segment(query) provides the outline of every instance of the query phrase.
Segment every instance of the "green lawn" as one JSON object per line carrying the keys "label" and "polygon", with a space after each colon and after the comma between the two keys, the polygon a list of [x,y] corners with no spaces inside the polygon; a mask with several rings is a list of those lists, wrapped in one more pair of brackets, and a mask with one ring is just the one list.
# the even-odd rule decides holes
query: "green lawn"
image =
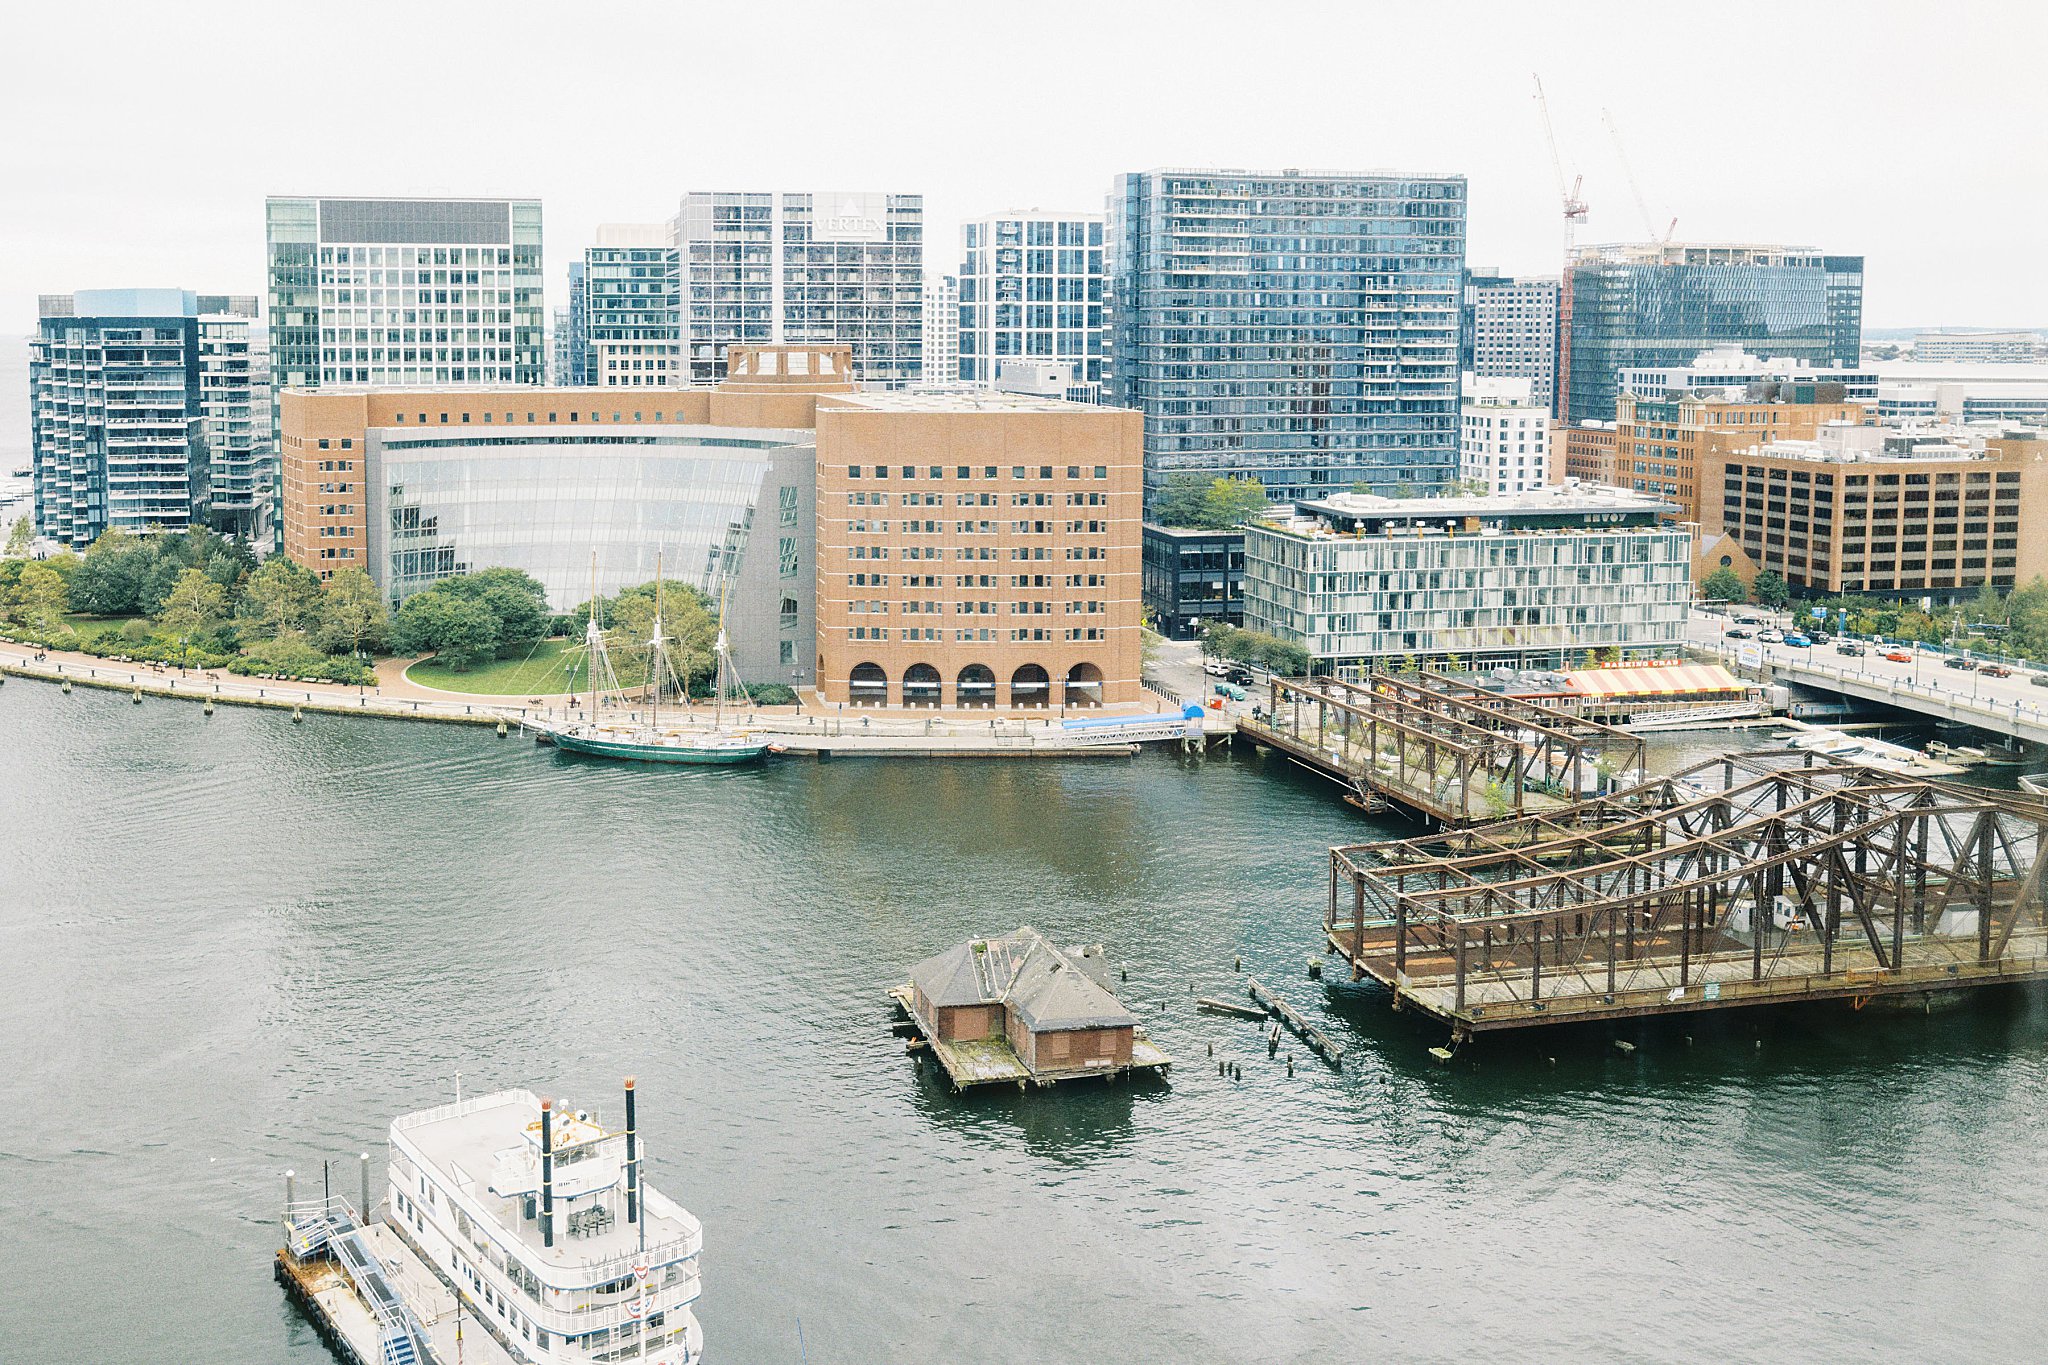
{"label": "green lawn", "polygon": [[66,613],[63,619],[73,629],[82,634],[87,634],[110,628],[118,630],[124,627],[132,620],[148,621],[143,617],[99,617],[73,613]]}
{"label": "green lawn", "polygon": [[586,682],[583,671],[584,648],[581,644],[552,638],[537,645],[529,657],[486,661],[461,672],[451,670],[431,657],[409,667],[406,677],[418,685],[451,691],[488,695],[517,696],[540,696],[584,689]]}

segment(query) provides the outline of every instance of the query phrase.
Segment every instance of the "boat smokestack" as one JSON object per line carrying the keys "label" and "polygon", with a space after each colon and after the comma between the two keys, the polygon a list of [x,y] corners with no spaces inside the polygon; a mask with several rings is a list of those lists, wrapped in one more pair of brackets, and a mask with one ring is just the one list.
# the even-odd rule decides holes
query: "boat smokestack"
{"label": "boat smokestack", "polygon": [[543,1098],[541,1102],[541,1227],[544,1247],[553,1248],[553,1155],[552,1132],[552,1100]]}
{"label": "boat smokestack", "polygon": [[625,1097],[625,1136],[626,1182],[625,1186],[626,1220],[629,1225],[635,1223],[638,1217],[638,1172],[636,1118],[636,1079],[630,1076],[624,1079]]}

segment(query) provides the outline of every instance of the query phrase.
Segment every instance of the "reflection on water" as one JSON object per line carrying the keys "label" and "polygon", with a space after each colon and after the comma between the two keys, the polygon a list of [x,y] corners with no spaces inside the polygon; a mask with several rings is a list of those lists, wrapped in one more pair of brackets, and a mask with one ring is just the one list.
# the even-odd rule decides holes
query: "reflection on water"
{"label": "reflection on water", "polygon": [[[675,771],[586,763],[477,731],[192,709],[14,683],[0,691],[0,1013],[21,1122],[0,1143],[0,1359],[326,1360],[266,1277],[282,1170],[380,1148],[388,1117],[471,1089],[520,1083],[611,1109],[623,1073],[638,1074],[656,1181],[705,1219],[705,1325],[720,1360],[795,1360],[797,1316],[813,1360],[1005,1361],[1182,1360],[1898,1357],[1900,1342],[1937,1341],[1964,1359],[2028,1356],[2048,1198],[2036,1151],[2048,1079],[2042,1006],[2016,993],[1927,1019],[1814,1009],[1481,1039],[1439,1067],[1426,1054],[1442,1033],[1368,989],[1306,979],[1326,894],[1327,846],[1409,832],[1344,808],[1330,786],[1268,755],[1051,764],[784,762],[759,771]],[[884,993],[911,963],[952,941],[1025,923],[1108,949],[1131,974],[1123,995],[1179,1063],[1167,1084],[953,1097],[905,1057]],[[1193,996],[1242,992],[1243,967],[1325,1022],[1348,1052],[1336,1073],[1291,1040],[1292,1079],[1249,1023],[1197,1014]],[[1753,731],[1653,738],[1653,768],[1769,742]],[[107,1285],[87,1315],[53,1307],[52,1286]],[[1210,1047],[1243,1077],[1217,1076]]]}

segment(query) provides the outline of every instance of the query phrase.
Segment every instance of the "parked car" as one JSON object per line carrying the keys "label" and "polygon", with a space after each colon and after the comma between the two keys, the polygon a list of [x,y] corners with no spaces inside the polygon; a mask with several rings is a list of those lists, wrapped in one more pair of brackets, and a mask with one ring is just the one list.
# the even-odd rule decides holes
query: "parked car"
{"label": "parked car", "polygon": [[1217,677],[1225,677],[1229,671],[1229,666],[1221,660],[1210,659],[1203,662],[1203,669],[1206,674]]}
{"label": "parked car", "polygon": [[2036,673],[2029,676],[2029,681],[2032,685],[2039,686],[2048,687],[2048,674],[2040,673]]}
{"label": "parked car", "polygon": [[1736,624],[1748,626],[1757,626],[1763,624],[1763,619],[1754,615],[1745,614],[1735,617]]}
{"label": "parked car", "polygon": [[1763,643],[1770,644],[1783,642],[1785,638],[1781,631],[1774,629],[1766,629],[1759,632],[1757,638]]}
{"label": "parked car", "polygon": [[1725,638],[1734,639],[1751,639],[1755,637],[1755,632],[1745,627],[1737,626],[1728,629],[1725,633]]}
{"label": "parked car", "polygon": [[1806,635],[1796,632],[1790,632],[1782,636],[1782,643],[1789,647],[1800,648],[1811,648],[1812,642]]}
{"label": "parked car", "polygon": [[1894,648],[1885,652],[1882,657],[1892,662],[1899,663],[1911,663],[1914,656],[1903,650]]}
{"label": "parked car", "polygon": [[1997,678],[2006,678],[2012,676],[2013,670],[2009,667],[1997,663],[1987,662],[1978,665],[1978,673]]}
{"label": "parked car", "polygon": [[1866,649],[1862,644],[1849,640],[1837,640],[1834,645],[1835,652],[1840,655],[1854,657],[1859,657],[1866,654]]}
{"label": "parked car", "polygon": [[1806,632],[1813,644],[1818,645],[1830,643],[1834,637],[1827,632],[1817,630]]}
{"label": "parked car", "polygon": [[1943,666],[1949,669],[1964,671],[1972,671],[1975,666],[1971,660],[1958,656],[1951,656],[1944,659]]}
{"label": "parked car", "polygon": [[1255,682],[1255,676],[1249,669],[1241,666],[1235,666],[1226,671],[1225,676],[1228,682],[1243,687],[1253,686]]}

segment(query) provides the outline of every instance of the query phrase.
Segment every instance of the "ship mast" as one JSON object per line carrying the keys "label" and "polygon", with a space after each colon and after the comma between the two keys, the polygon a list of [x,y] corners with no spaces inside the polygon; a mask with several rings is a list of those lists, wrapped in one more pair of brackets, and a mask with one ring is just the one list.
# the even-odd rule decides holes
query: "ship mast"
{"label": "ship mast", "polygon": [[656,598],[650,659],[650,678],[653,688],[651,715],[651,727],[657,734],[659,730],[659,701],[666,663],[663,633],[662,606],[662,554],[657,550]]}

